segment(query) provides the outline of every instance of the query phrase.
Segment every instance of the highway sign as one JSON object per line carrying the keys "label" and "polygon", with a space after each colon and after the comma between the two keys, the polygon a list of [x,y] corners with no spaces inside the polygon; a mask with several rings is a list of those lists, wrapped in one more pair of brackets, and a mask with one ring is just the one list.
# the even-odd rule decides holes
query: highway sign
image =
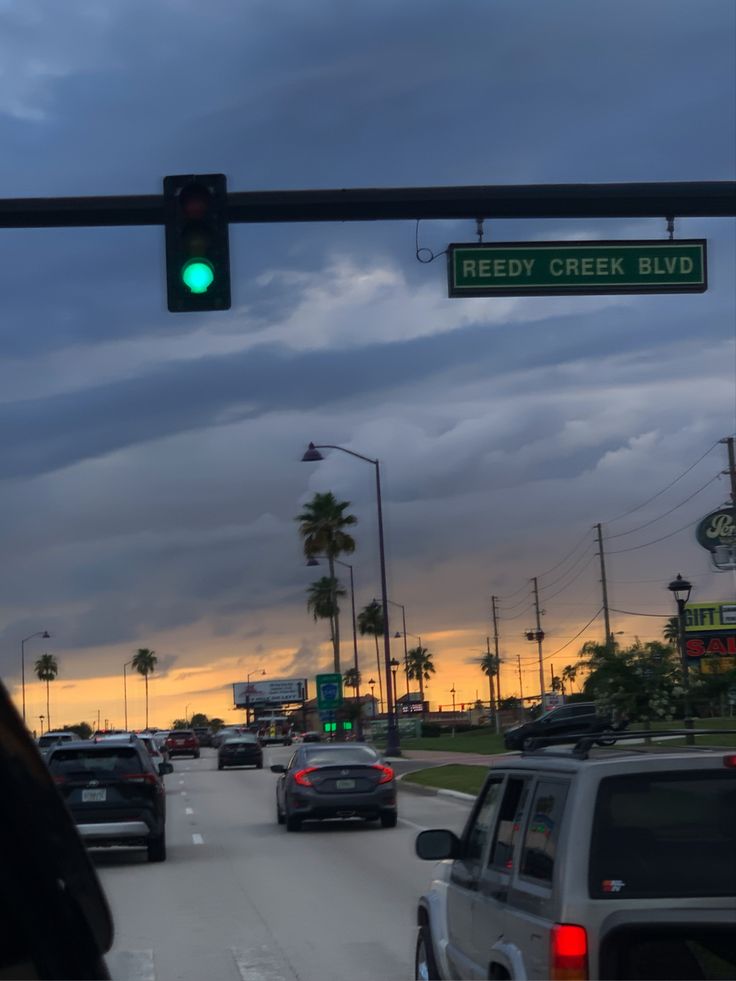
{"label": "highway sign", "polygon": [[452,244],[448,246],[449,297],[470,296],[578,295],[593,294],[703,292],[707,289],[706,240],[661,240],[550,242],[523,242]]}
{"label": "highway sign", "polygon": [[319,712],[328,711],[333,711],[342,705],[343,700],[342,683],[342,677],[340,673],[317,674],[316,679],[318,706]]}

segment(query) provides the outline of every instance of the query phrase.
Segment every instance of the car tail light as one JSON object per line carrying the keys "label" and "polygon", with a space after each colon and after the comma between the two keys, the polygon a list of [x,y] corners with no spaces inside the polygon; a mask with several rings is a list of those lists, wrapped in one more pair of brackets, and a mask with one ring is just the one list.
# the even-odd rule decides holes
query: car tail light
{"label": "car tail light", "polygon": [[585,929],[581,926],[569,924],[555,924],[552,929],[550,947],[550,978],[554,981],[588,981],[588,959],[587,936]]}
{"label": "car tail light", "polygon": [[131,782],[146,783],[154,785],[158,785],[159,782],[157,777],[151,773],[135,773],[133,774],[125,774],[121,775],[123,779]]}
{"label": "car tail light", "polygon": [[736,754],[729,754],[723,757],[723,763],[725,767],[732,768],[736,768]]}
{"label": "car tail light", "polygon": [[318,767],[308,767],[294,773],[294,780],[298,785],[310,787],[313,786],[312,781],[308,778],[307,774],[315,771]]}
{"label": "car tail light", "polygon": [[392,781],[394,778],[394,773],[393,768],[379,764],[373,766],[373,768],[382,772],[378,782],[380,784],[386,783]]}
{"label": "car tail light", "polygon": [[67,779],[64,775],[53,775],[53,780],[55,784],[59,785],[65,783]]}

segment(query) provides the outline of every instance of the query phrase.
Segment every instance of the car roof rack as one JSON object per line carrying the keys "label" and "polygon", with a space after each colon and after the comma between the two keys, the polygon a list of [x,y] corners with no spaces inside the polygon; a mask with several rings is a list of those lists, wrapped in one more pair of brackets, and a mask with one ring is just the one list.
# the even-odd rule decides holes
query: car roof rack
{"label": "car roof rack", "polygon": [[[539,751],[546,756],[557,755],[564,758],[587,759],[591,750],[601,740],[601,733],[574,737],[570,737],[569,743],[560,743],[560,737],[531,737],[521,754],[525,756]],[[613,746],[622,741],[638,739],[665,739],[673,737],[728,735],[736,735],[736,729],[692,729],[685,728],[674,730],[628,730],[624,732],[616,732],[615,736],[607,737],[605,745]],[[718,746],[678,746],[676,750],[701,751],[718,751]],[[636,747],[625,747],[631,752],[649,752],[653,748],[649,745],[640,749]],[[550,749],[570,745],[570,750],[549,753]]]}

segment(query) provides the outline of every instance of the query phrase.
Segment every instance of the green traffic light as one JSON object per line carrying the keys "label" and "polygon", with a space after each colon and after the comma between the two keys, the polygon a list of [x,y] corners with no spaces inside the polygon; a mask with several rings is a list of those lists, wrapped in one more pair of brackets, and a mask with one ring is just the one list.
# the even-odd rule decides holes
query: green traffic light
{"label": "green traffic light", "polygon": [[214,270],[210,263],[202,259],[192,259],[183,266],[181,273],[181,277],[183,282],[192,293],[199,294],[206,293],[208,289],[214,281]]}

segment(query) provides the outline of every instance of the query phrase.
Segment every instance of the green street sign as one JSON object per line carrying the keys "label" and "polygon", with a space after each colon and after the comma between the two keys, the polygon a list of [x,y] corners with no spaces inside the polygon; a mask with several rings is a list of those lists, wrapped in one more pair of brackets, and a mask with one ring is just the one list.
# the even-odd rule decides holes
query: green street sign
{"label": "green street sign", "polygon": [[318,707],[319,712],[327,712],[335,710],[342,705],[343,700],[342,681],[342,677],[340,673],[329,673],[316,676],[316,680]]}
{"label": "green street sign", "polygon": [[691,240],[664,240],[451,244],[448,248],[449,297],[470,296],[583,295],[592,294],[703,292],[707,289],[706,239]]}

